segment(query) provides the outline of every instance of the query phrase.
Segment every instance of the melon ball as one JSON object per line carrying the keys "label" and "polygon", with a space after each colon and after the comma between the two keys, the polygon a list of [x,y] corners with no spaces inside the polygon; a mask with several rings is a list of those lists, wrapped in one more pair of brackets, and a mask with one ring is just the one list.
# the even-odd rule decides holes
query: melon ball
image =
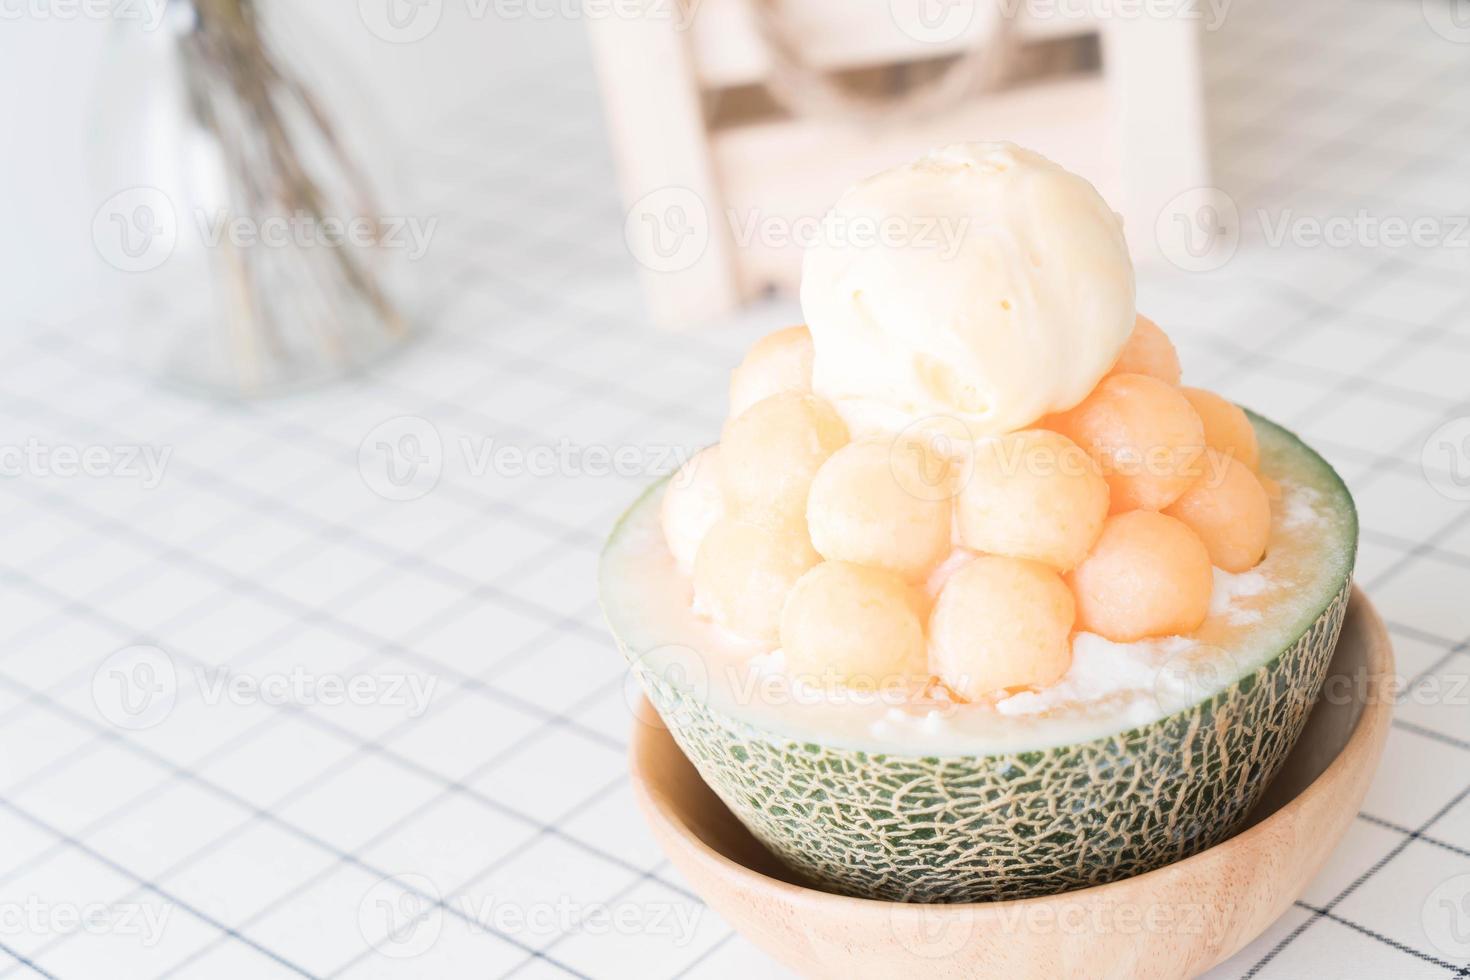
{"label": "melon ball", "polygon": [[660,512],[661,526],[668,546],[679,568],[687,574],[691,572],[698,549],[710,528],[725,515],[718,468],[719,446],[710,446],[693,456],[672,477],[665,491]]}
{"label": "melon ball", "polygon": [[1264,555],[1270,534],[1271,512],[1267,491],[1246,465],[1224,454],[1210,448],[1206,454],[1207,474],[1163,512],[1190,527],[1203,542],[1214,565],[1228,572],[1239,573],[1254,567]]}
{"label": "melon ball", "polygon": [[1200,417],[1204,428],[1206,444],[1211,448],[1232,456],[1254,471],[1259,465],[1259,450],[1255,430],[1244,410],[1219,395],[1202,389],[1186,387],[1181,390]]}
{"label": "melon ball", "polygon": [[730,384],[730,417],[737,416],[758,402],[773,395],[789,391],[808,393],[812,390],[813,346],[810,334],[805,326],[794,326],[768,334],[753,345],[742,362],[732,373]]}
{"label": "melon ball", "polygon": [[727,508],[737,518],[771,526],[804,522],[808,492],[816,472],[833,453],[848,441],[847,427],[828,402],[809,394],[784,392],[762,400],[726,423],[722,437],[721,466],[722,488]]}
{"label": "melon ball", "polygon": [[1182,370],[1176,349],[1162,329],[1150,319],[1139,314],[1136,318],[1133,330],[1110,374],[1134,373],[1148,375],[1177,386],[1181,380]]}
{"label": "melon ball", "polygon": [[1069,576],[1077,605],[1077,627],[1116,642],[1130,642],[1150,637],[1190,633],[1201,625],[1208,614],[1213,584],[1213,572],[1208,551],[1196,533],[1176,518],[1150,511],[1134,511],[1109,517],[1091,554]]}
{"label": "melon ball", "polygon": [[873,691],[902,685],[927,676],[921,603],[910,586],[894,573],[845,561],[825,561],[805,573],[790,592],[780,620],[780,639],[790,674],[819,687],[835,681],[855,690]]}
{"label": "melon ball", "polygon": [[896,436],[883,435],[874,438],[892,439],[893,454],[907,457],[895,464],[891,471],[903,490],[912,496],[928,500],[952,502],[962,486],[968,481],[973,461],[975,437],[962,421],[952,417],[934,415],[906,427]]}
{"label": "melon ball", "polygon": [[1098,537],[1109,510],[1109,489],[1095,461],[1066,436],[1048,430],[1029,430],[981,441],[976,445],[973,472],[956,499],[956,517],[961,543],[977,551],[1036,560],[1066,572],[1082,560]]}
{"label": "melon ball", "polygon": [[853,562],[885,569],[912,580],[923,579],[951,550],[952,512],[950,500],[920,497],[906,489],[922,478],[923,460],[898,440],[875,440],[851,443],[838,450],[823,464],[813,480],[807,506],[807,520],[814,547],[827,560]]}
{"label": "melon ball", "polygon": [[1047,426],[1071,438],[1099,462],[1110,488],[1112,512],[1117,513],[1134,509],[1161,510],[1182,495],[1203,472],[1204,428],[1198,415],[1179,389],[1149,375],[1121,374],[1104,378],[1089,397],[1070,411],[1047,419]]}
{"label": "melon ball", "polygon": [[694,564],[693,581],[696,606],[723,627],[743,637],[772,644],[778,641],[782,608],[791,589],[804,573],[820,561],[803,530],[769,528],[726,518],[713,525],[698,550]]}
{"label": "melon ball", "polygon": [[1047,565],[1023,559],[981,555],[953,573],[945,583],[930,618],[929,649],[930,667],[955,694],[972,701],[993,697],[1015,688],[1041,688],[1057,682],[1067,671],[1071,662],[1070,636],[1075,618],[1074,598],[1059,574]]}

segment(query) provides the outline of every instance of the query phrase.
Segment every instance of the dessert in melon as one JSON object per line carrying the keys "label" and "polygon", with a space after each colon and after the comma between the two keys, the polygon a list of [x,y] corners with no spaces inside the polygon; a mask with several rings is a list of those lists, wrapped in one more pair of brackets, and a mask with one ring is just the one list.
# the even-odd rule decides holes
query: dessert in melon
{"label": "dessert in melon", "polygon": [[805,326],[793,326],[773,333],[763,338],[753,346],[742,363],[732,372],[729,395],[730,417],[738,416],[757,402],[785,391],[807,392],[811,391],[814,350],[810,334]]}
{"label": "dessert in melon", "polygon": [[1155,511],[1139,509],[1109,517],[1091,552],[1069,577],[1079,608],[1078,628],[1116,642],[1128,642],[1151,637],[1192,634],[1204,623],[1209,611],[1214,582],[1209,553],[1200,538],[1183,522]]}
{"label": "dessert in melon", "polygon": [[1142,374],[1154,377],[1173,385],[1179,385],[1182,374],[1182,367],[1175,348],[1164,331],[1153,320],[1139,314],[1127,342],[1111,369],[1110,374]]}
{"label": "dessert in melon", "polygon": [[846,561],[825,561],[810,569],[792,588],[783,607],[779,639],[792,675],[822,684],[835,683],[856,691],[873,691],[890,684],[903,685],[928,673],[924,620],[926,608],[910,585],[890,571]]}
{"label": "dessert in melon", "polygon": [[1182,392],[1200,417],[1204,430],[1206,445],[1234,459],[1252,470],[1258,468],[1259,452],[1255,431],[1244,410],[1214,393],[1198,388],[1183,387]]}
{"label": "dessert in melon", "polygon": [[1139,873],[1209,846],[1236,828],[1291,748],[1321,682],[1346,603],[1358,528],[1352,503],[1336,473],[1291,434],[1209,392],[1182,386],[1179,358],[1163,327],[1135,312],[1133,274],[1117,219],[1088,183],[1036,155],[1005,143],[952,146],[854,186],[835,210],[892,221],[943,214],[967,229],[952,255],[903,244],[822,243],[808,252],[801,299],[809,323],[761,339],[734,372],[722,440],[635,504],[615,531],[601,563],[601,595],[610,626],[654,703],[706,780],[765,845],[813,881],[850,894],[922,902],[1037,895]]}
{"label": "dessert in melon", "polygon": [[975,444],[973,471],[958,489],[954,504],[955,529],[960,543],[970,550],[1046,562],[1062,572],[1072,569],[1084,558],[1098,538],[1110,506],[1110,489],[1097,462],[1069,438],[1051,431],[1036,429],[986,439]]}
{"label": "dessert in melon", "polygon": [[953,507],[946,497],[919,496],[905,489],[924,479],[921,448],[906,449],[892,440],[876,439],[850,443],[837,451],[819,468],[808,495],[806,516],[815,549],[826,559],[850,561],[885,569],[909,579],[924,579],[952,550]]}
{"label": "dessert in melon", "polygon": [[825,461],[849,440],[846,426],[828,402],[808,393],[787,390],[762,400],[726,422],[720,443],[719,472],[724,506],[735,516],[758,523],[778,526],[804,524],[808,497],[814,477]]}
{"label": "dessert in melon", "polygon": [[1176,387],[1149,375],[1126,373],[1106,376],[1080,404],[1062,414],[1049,417],[1044,423],[1077,443],[1102,466],[1110,491],[1110,504],[1114,513],[1138,509],[1157,510],[1169,505],[1206,474],[1201,463],[1206,444],[1203,423],[1187,399]]}
{"label": "dessert in melon", "polygon": [[1076,620],[1076,601],[1056,570],[1037,561],[982,554],[964,563],[947,579],[937,599],[930,623],[931,671],[958,697],[982,701],[998,691],[1044,688],[1059,681],[1071,665],[1070,637]]}

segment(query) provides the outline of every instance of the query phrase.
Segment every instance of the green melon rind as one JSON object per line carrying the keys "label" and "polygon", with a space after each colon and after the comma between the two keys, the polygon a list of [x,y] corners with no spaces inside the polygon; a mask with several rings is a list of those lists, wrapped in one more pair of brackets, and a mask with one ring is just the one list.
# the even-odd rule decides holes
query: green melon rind
{"label": "green melon rind", "polygon": [[[660,716],[705,780],[756,837],[792,868],[823,888],[861,897],[917,902],[962,902],[1046,895],[1141,874],[1196,853],[1230,836],[1258,801],[1300,734],[1319,691],[1343,621],[1350,590],[1352,561],[1349,555],[1342,585],[1295,641],[1215,694],[1193,706],[1147,725],[1091,741],[1042,750],[990,755],[923,757],[873,753],[794,740],[753,726],[677,689],[618,640]],[[1340,478],[1323,462],[1346,502],[1356,542],[1356,515]],[[1253,423],[1286,432],[1254,415]],[[1311,459],[1321,458],[1290,436]]]}

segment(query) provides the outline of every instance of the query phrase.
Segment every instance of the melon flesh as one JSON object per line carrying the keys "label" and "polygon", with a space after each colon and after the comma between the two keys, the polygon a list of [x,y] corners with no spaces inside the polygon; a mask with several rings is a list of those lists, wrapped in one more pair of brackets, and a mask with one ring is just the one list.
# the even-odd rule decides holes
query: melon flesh
{"label": "melon flesh", "polygon": [[987,555],[977,557],[950,575],[938,597],[930,622],[931,663],[946,686],[969,702],[999,697],[1011,688],[1042,688],[1057,682],[1066,672],[1071,662],[1070,636],[1076,615],[1072,595],[1054,568],[1035,561]]}
{"label": "melon flesh", "polygon": [[885,569],[911,580],[921,579],[950,552],[951,543],[951,508],[948,499],[932,499],[912,493],[909,488],[922,478],[922,461],[895,439],[852,442],[832,455],[818,471],[812,483],[806,513],[812,541],[817,551],[829,560],[848,561]]}
{"label": "melon flesh", "polygon": [[[1174,654],[1169,642],[1151,640],[1113,645],[1120,667],[1118,685],[1094,684],[1073,701],[1037,714],[1012,714],[981,705],[963,706],[936,719],[923,706],[895,714],[880,706],[751,703],[739,693],[748,689],[751,657],[774,645],[755,647],[693,613],[691,586],[669,555],[658,521],[660,491],[654,491],[629,512],[610,542],[601,564],[602,600],[609,620],[625,648],[648,650],[677,644],[697,651],[726,683],[714,685],[709,697],[749,723],[784,735],[875,752],[962,753],[1042,748],[1105,735],[1158,719],[1163,711],[1148,684],[1125,687],[1123,675],[1162,669]],[[1356,542],[1356,516],[1344,486],[1326,463],[1288,432],[1255,418],[1263,475],[1281,486],[1284,497],[1273,502],[1269,542],[1263,563],[1238,578],[1216,572],[1216,598],[1226,591],[1236,596],[1225,609],[1213,609],[1190,640],[1226,652],[1233,677],[1270,659],[1300,634],[1340,589],[1350,570]],[[802,563],[816,564],[811,554],[783,572],[793,584]],[[769,637],[776,609],[766,604],[762,626]]]}
{"label": "melon flesh", "polygon": [[1045,419],[1045,426],[1065,435],[1092,455],[1102,467],[1110,488],[1112,510],[1116,513],[1134,509],[1159,510],[1174,502],[1202,474],[1201,459],[1206,442],[1203,424],[1194,408],[1178,389],[1156,378],[1141,374],[1119,374],[1106,377],[1085,401],[1067,412]]}
{"label": "melon flesh", "polygon": [[1146,374],[1174,385],[1180,384],[1182,372],[1180,361],[1172,342],[1160,327],[1150,319],[1140,314],[1136,318],[1135,327],[1118,359],[1109,374],[1131,373]]}
{"label": "melon flesh", "polygon": [[782,392],[811,393],[812,387],[813,343],[806,326],[794,326],[777,331],[764,337],[752,346],[745,359],[732,373],[730,385],[730,417],[736,417],[761,400]]}
{"label": "melon flesh", "polygon": [[1288,433],[1256,418],[1263,474],[1279,487],[1267,556],[1255,570],[1224,582],[1204,624],[1192,636],[1118,645],[1085,633],[1074,640],[1073,667],[1058,685],[987,704],[945,704],[940,696],[901,705],[797,702],[762,684],[776,655],[737,645],[690,611],[689,587],[661,539],[656,490],[637,504],[613,535],[599,571],[604,611],[622,650],[681,748],[712,788],[762,844],[801,874],[838,893],[895,901],[958,902],[1044,895],[1142,874],[1205,849],[1235,832],[1275,775],[1300,732],[1324,676],[1346,609],[1357,531],[1355,509],[1341,482],[1325,463]]}
{"label": "melon flesh", "polygon": [[1204,428],[1206,443],[1210,448],[1235,459],[1254,471],[1258,465],[1259,453],[1255,431],[1244,410],[1215,393],[1203,389],[1186,387],[1181,391],[1200,417]]}

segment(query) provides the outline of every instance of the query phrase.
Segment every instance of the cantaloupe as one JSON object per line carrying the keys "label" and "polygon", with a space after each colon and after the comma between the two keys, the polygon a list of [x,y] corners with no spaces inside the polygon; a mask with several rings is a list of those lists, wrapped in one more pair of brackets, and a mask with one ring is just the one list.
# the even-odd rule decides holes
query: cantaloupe
{"label": "cantaloupe", "polygon": [[1069,576],[1077,603],[1078,627],[1119,643],[1154,637],[1188,634],[1199,628],[1208,614],[1213,586],[1213,573],[1208,550],[1197,534],[1181,521],[1154,511],[1131,511],[1109,517],[1093,550]]}
{"label": "cantaloupe", "polygon": [[774,642],[778,638],[781,613],[790,590],[800,577],[820,560],[801,526],[771,528],[727,518],[716,523],[707,533],[697,552],[692,575],[695,602],[720,626],[746,639]]}
{"label": "cantaloupe", "polygon": [[1044,562],[1066,572],[1083,559],[1099,535],[1109,510],[1109,488],[1096,462],[1066,436],[1047,430],[1028,430],[981,441],[975,446],[973,470],[960,489],[955,504],[956,524],[962,544],[976,551]]}
{"label": "cantaloupe", "polygon": [[1194,408],[1202,421],[1207,446],[1224,454],[1231,456],[1250,469],[1257,469],[1259,454],[1255,431],[1244,410],[1215,393],[1203,389],[1186,387],[1181,391]]}
{"label": "cantaloupe", "polygon": [[1344,484],[1323,460],[1289,433],[1253,416],[1261,452],[1260,471],[1291,498],[1274,516],[1265,569],[1286,568],[1291,587],[1247,622],[1210,618],[1199,636],[1222,653],[1221,668],[1194,703],[1160,704],[1148,715],[1093,705],[1016,718],[979,704],[961,705],[895,728],[889,706],[783,704],[723,678],[745,676],[742,665],[721,661],[704,620],[678,604],[687,586],[662,540],[655,487],[616,528],[601,561],[600,590],[604,612],[620,647],[678,742],[706,781],[760,841],[802,877],[845,894],[901,901],[975,901],[1049,894],[1143,873],[1205,849],[1234,832],[1270,782],[1299,734],[1324,676],[1346,606],[1357,536],[1356,514]]}
{"label": "cantaloupe", "polygon": [[1139,314],[1136,319],[1134,329],[1118,359],[1111,370],[1110,374],[1135,373],[1148,375],[1176,386],[1181,381],[1182,371],[1177,352],[1165,332],[1151,319]]}
{"label": "cantaloupe", "polygon": [[737,416],[756,403],[770,396],[784,392],[810,393],[812,389],[813,349],[812,339],[806,326],[793,326],[772,333],[762,338],[751,347],[742,363],[732,372],[729,395],[730,417]]}
{"label": "cantaloupe", "polygon": [[1201,475],[1205,436],[1203,424],[1191,404],[1175,386],[1144,374],[1118,374],[1105,377],[1084,401],[1066,413],[1049,417],[1044,425],[1071,438],[1098,461],[1109,483],[1113,513],[1137,509],[1160,510],[1175,501]]}
{"label": "cantaloupe", "polygon": [[676,472],[665,491],[661,511],[661,523],[665,537],[676,560],[684,571],[691,572],[698,549],[709,529],[725,515],[719,470],[719,446],[710,446],[693,456]]}
{"label": "cantaloupe", "polygon": [[1271,518],[1270,500],[1262,484],[1245,464],[1212,448],[1206,454],[1207,473],[1163,512],[1179,520],[1197,534],[1206,548],[1212,564],[1228,572],[1238,573],[1248,571],[1261,560],[1269,541]]}
{"label": "cantaloupe", "polygon": [[891,572],[844,561],[825,561],[805,573],[789,594],[781,616],[780,639],[790,675],[824,689],[834,682],[860,692],[892,690],[927,680],[922,607],[909,584]]}
{"label": "cantaloupe", "polygon": [[813,477],[828,457],[848,441],[847,428],[833,407],[824,400],[809,394],[782,392],[764,399],[726,422],[721,440],[720,471],[726,510],[741,520],[773,527],[804,520],[807,500]]}
{"label": "cantaloupe", "polygon": [[952,508],[948,499],[917,495],[908,489],[922,479],[920,456],[891,439],[872,439],[846,445],[824,462],[813,480],[807,503],[807,520],[814,547],[827,559],[860,563],[888,570],[912,580],[922,579],[951,549]]}
{"label": "cantaloupe", "polygon": [[981,555],[949,576],[937,600],[930,621],[929,642],[931,667],[948,688],[967,700],[982,700],[1016,688],[1042,688],[1062,678],[1071,662],[1070,636],[1075,618],[1075,605],[1072,595],[1054,568],[1031,560]]}

